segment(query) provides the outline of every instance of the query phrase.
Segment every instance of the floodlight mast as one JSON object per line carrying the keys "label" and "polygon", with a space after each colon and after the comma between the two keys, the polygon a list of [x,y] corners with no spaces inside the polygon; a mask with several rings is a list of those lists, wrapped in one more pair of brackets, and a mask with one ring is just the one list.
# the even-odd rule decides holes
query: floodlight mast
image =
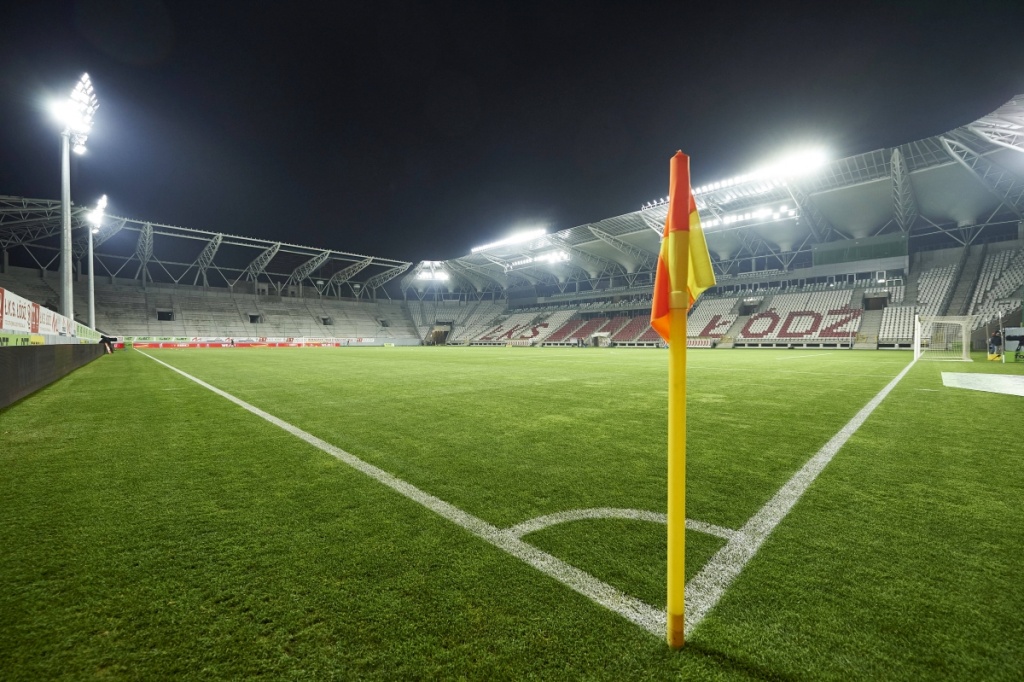
{"label": "floodlight mast", "polygon": [[107,196],[103,195],[97,204],[97,208],[89,214],[88,218],[93,226],[88,229],[88,260],[89,264],[88,281],[88,324],[91,329],[96,330],[95,317],[94,264],[94,249],[93,234],[98,233],[103,220],[105,208],[107,204]]}
{"label": "floodlight mast", "polygon": [[62,174],[61,197],[62,236],[61,241],[61,314],[69,319],[74,321],[73,298],[71,218],[70,179],[70,152],[72,148],[80,155],[86,151],[85,143],[92,125],[92,117],[98,107],[98,102],[88,75],[84,72],[61,111],[64,127],[61,133]]}

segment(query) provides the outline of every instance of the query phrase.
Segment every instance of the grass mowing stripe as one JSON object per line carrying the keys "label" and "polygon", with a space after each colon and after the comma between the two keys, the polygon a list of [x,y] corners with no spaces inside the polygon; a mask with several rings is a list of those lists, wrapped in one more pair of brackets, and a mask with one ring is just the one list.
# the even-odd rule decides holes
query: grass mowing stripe
{"label": "grass mowing stripe", "polygon": [[555,579],[581,594],[657,636],[663,635],[666,622],[665,612],[623,593],[617,589],[543,551],[531,546],[509,531],[500,529],[340,449],[250,404],[142,351],[137,352],[286,431],[405,496]]}
{"label": "grass mowing stripe", "polygon": [[874,397],[785,484],[702,569],[686,588],[688,594],[685,629],[688,634],[701,623],[704,617],[715,605],[735,578],[775,528],[781,522],[826,465],[911,369],[917,360],[913,360]]}

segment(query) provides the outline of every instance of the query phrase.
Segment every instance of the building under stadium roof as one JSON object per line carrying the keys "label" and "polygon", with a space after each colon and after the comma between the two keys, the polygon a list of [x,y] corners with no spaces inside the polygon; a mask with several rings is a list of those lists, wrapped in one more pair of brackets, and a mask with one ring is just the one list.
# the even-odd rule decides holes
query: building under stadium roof
{"label": "building under stadium roof", "polygon": [[[751,288],[866,279],[897,280],[908,275],[910,253],[982,243],[1021,239],[1024,221],[1024,95],[1019,95],[992,113],[947,133],[894,147],[828,161],[814,167],[773,166],[694,188],[719,283],[713,294],[726,294]],[[201,288],[270,296],[349,300],[492,300],[518,307],[555,301],[596,299],[613,292],[650,290],[667,206],[663,200],[649,203],[634,212],[548,234],[534,233],[523,240],[503,240],[450,260],[418,263],[154,223],[143,219],[110,216],[94,239],[96,276],[110,285]],[[59,265],[60,201],[0,196],[0,242],[5,272],[11,264],[37,269],[45,280]],[[80,276],[87,242],[86,208],[73,206],[74,259]]]}

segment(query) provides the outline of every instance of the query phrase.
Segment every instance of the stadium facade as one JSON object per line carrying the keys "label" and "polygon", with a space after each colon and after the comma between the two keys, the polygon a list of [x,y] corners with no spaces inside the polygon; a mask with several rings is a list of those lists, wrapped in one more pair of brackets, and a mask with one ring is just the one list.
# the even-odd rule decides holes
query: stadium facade
{"label": "stadium facade", "polygon": [[[981,337],[989,320],[1019,314],[1024,272],[1024,94],[986,116],[942,135],[827,162],[809,173],[765,170],[694,188],[719,282],[692,311],[689,335],[694,346],[907,348],[914,314],[973,316]],[[97,327],[110,334],[156,338],[343,339],[372,344],[660,345],[646,322],[666,203],[654,201],[634,212],[513,243],[499,242],[450,260],[409,262],[110,216],[95,238]],[[0,197],[1,286],[46,307],[57,307],[61,202],[5,196]],[[75,311],[85,310],[86,208],[74,207]]]}

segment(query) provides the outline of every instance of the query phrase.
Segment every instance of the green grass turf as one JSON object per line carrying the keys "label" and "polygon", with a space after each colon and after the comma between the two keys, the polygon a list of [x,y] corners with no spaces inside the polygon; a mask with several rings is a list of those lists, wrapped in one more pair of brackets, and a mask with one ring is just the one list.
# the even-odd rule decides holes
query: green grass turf
{"label": "green grass turf", "polygon": [[[920,363],[822,474],[678,655],[670,653],[658,639],[357,472],[135,352],[105,357],[0,413],[0,579],[0,668],[9,679],[206,677],[634,679],[678,676],[824,679],[1019,678],[1024,654],[1020,592],[1022,480],[1013,417],[1019,398],[941,388],[938,371],[1020,372],[1015,365]],[[497,526],[509,526],[540,515],[580,508],[619,507],[664,511],[666,354],[652,351],[396,348],[158,352],[161,358]],[[688,517],[736,529],[910,360],[906,353],[706,351],[690,353]],[[643,600],[661,606],[664,599],[664,527],[634,520],[572,522],[532,533],[524,539]],[[688,576],[692,576],[723,541],[689,531]]]}

